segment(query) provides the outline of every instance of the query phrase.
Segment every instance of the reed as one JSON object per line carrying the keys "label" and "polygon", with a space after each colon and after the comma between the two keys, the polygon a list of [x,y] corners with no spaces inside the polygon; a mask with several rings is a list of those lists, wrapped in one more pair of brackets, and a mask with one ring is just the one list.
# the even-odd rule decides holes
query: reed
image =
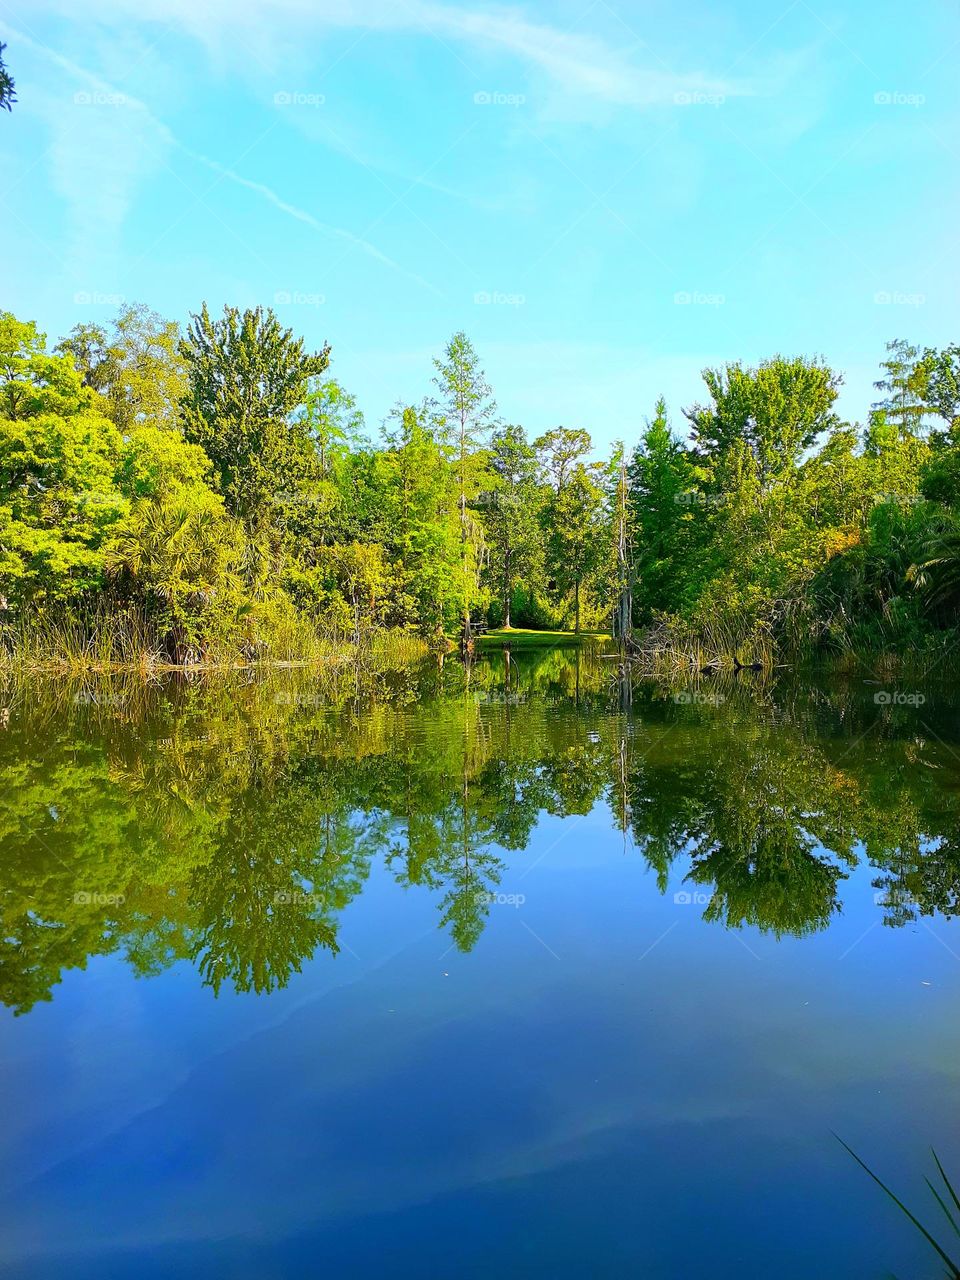
{"label": "reed", "polygon": [[142,614],[135,612],[115,613],[100,611],[85,618],[67,614],[60,617],[37,616],[23,622],[18,628],[0,632],[0,672],[53,673],[82,675],[97,672],[128,671],[148,674],[166,671],[244,668],[265,665],[384,670],[416,661],[427,654],[427,644],[415,636],[396,630],[373,630],[356,641],[351,637],[322,633],[307,620],[295,615],[283,616],[270,626],[269,639],[253,645],[240,634],[208,640],[192,662],[172,663],[159,635]]}

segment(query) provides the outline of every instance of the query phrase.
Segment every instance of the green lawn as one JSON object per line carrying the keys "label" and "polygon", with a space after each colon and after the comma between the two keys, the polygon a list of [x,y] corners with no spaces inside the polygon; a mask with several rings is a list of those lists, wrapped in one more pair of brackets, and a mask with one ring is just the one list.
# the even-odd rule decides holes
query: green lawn
{"label": "green lawn", "polygon": [[481,649],[486,648],[494,649],[508,646],[512,649],[546,647],[581,643],[588,640],[604,641],[610,638],[606,633],[582,631],[578,634],[571,631],[546,631],[512,628],[492,630],[476,638],[476,646]]}

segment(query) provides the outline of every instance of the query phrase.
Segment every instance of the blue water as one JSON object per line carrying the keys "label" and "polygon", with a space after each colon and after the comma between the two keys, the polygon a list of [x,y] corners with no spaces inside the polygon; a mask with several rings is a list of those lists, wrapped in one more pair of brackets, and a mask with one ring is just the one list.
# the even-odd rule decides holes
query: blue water
{"label": "blue water", "polygon": [[[619,830],[617,788],[607,786],[578,813],[540,814],[523,849],[494,848],[504,867],[479,938],[465,953],[440,924],[435,887],[400,882],[385,850],[399,838],[395,824],[373,855],[361,890],[337,913],[337,954],[321,946],[269,994],[204,983],[194,959],[179,957],[140,975],[116,924],[117,947],[64,970],[51,993],[20,1016],[2,1013],[1,1274],[12,1277],[474,1277],[847,1277],[939,1275],[936,1257],[837,1142],[838,1132],[940,1230],[924,1181],[932,1142],[948,1169],[960,1171],[960,929],[947,911],[885,926],[862,834],[829,924],[805,935],[703,919],[707,892],[685,880],[692,857],[683,847],[660,884],[633,831]],[[537,755],[559,768],[571,742],[609,731],[652,742],[674,714],[651,728],[648,710],[566,706],[554,695]],[[668,742],[648,793],[682,794],[691,764],[682,744],[712,733],[710,709],[685,708],[681,739]],[[883,790],[880,756],[867,742],[843,763],[854,781]],[[30,767],[42,771],[54,741],[33,744]],[[836,726],[818,743],[826,757],[838,757]],[[948,743],[906,769],[947,759]],[[916,785],[936,810],[937,794],[919,774]],[[944,789],[944,822],[954,823],[952,790]],[[402,713],[418,743],[416,704]],[[883,754],[917,738],[905,729]]]}

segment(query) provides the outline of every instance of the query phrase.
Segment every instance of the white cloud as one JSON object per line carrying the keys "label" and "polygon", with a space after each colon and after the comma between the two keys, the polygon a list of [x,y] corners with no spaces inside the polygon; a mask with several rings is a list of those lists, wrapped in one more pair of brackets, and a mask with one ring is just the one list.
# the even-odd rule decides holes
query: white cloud
{"label": "white cloud", "polygon": [[[88,0],[84,7],[84,21],[114,25],[126,21],[162,23],[191,35],[219,62],[239,58],[259,64],[260,70],[276,69],[285,51],[302,49],[305,37],[332,29],[380,33],[412,33],[449,44],[469,69],[470,51],[505,54],[544,76],[553,91],[631,108],[673,103],[678,92],[740,97],[753,91],[748,81],[696,71],[672,71],[657,65],[653,57],[646,66],[637,64],[626,52],[587,32],[559,29],[527,17],[521,8],[502,6],[467,9],[425,0],[406,0],[402,5],[380,0],[207,0]],[[73,0],[35,0],[34,8],[75,16]]]}

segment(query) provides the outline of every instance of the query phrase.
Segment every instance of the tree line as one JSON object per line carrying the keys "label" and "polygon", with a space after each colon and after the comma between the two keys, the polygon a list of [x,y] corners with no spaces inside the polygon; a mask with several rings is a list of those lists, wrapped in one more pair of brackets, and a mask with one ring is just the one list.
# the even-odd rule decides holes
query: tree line
{"label": "tree line", "polygon": [[535,437],[501,417],[474,346],[457,332],[425,373],[423,399],[395,405],[372,440],[353,395],[330,375],[330,347],[312,351],[268,309],[202,308],[183,329],[141,305],[130,305],[109,324],[79,324],[52,349],[34,324],[0,313],[0,621],[9,649],[39,630],[61,643],[102,633],[105,653],[147,651],[177,662],[222,656],[289,656],[319,635],[360,644],[381,628],[401,628],[440,647],[475,625],[613,631],[631,644],[680,648],[693,638],[718,653],[750,653],[777,645],[829,651],[945,645],[954,627],[960,592],[960,347],[923,351],[902,340],[889,343],[865,426],[843,422],[833,410],[842,378],[821,359],[772,357],[753,369],[736,363],[704,371],[704,400],[684,410],[686,434],[673,429],[665,402],[659,399],[632,447],[620,442],[600,461],[584,428],[557,426]]}

